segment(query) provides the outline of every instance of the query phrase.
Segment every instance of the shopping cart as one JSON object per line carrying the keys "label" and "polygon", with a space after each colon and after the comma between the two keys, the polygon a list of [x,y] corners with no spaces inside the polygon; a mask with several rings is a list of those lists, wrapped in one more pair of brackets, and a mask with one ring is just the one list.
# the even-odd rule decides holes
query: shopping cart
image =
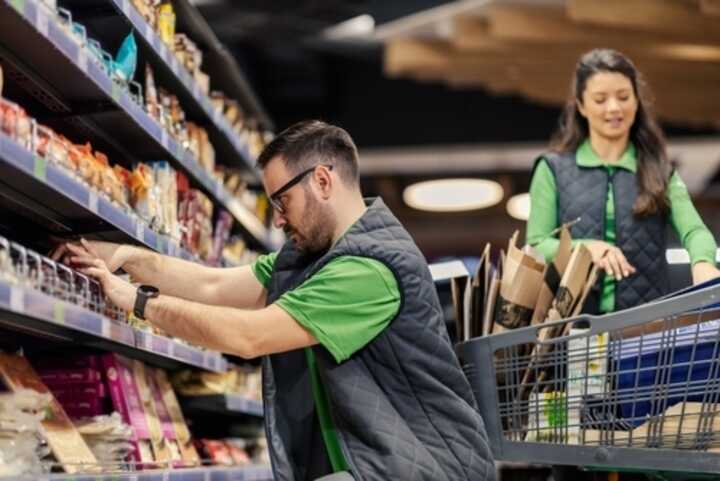
{"label": "shopping cart", "polygon": [[604,316],[582,316],[471,340],[457,345],[458,355],[478,401],[496,460],[502,461],[634,470],[720,473],[720,308],[720,286],[714,286]]}

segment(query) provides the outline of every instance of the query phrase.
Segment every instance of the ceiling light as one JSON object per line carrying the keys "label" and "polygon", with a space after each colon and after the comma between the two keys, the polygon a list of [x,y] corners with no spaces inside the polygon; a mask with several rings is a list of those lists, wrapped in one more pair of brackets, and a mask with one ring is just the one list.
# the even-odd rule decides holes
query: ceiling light
{"label": "ceiling light", "polygon": [[451,212],[472,210],[490,207],[500,202],[504,194],[501,185],[493,181],[481,179],[444,179],[422,182],[408,186],[403,193],[403,199],[407,205],[416,209],[437,212]]}
{"label": "ceiling light", "polygon": [[514,196],[509,199],[506,206],[508,214],[514,218],[521,220],[528,220],[530,212],[530,198],[529,193],[522,193]]}

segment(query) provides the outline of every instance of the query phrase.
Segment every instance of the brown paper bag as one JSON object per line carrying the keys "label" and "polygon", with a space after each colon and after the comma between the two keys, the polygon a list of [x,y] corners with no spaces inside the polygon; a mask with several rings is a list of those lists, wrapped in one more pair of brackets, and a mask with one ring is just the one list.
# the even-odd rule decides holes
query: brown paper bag
{"label": "brown paper bag", "polygon": [[569,230],[566,226],[562,227],[560,235],[560,244],[555,258],[552,263],[547,265],[543,274],[543,284],[540,290],[531,321],[531,325],[536,325],[544,321],[547,315],[548,311],[557,292],[563,275],[569,262],[572,252],[572,241]]}
{"label": "brown paper bag", "polygon": [[545,266],[540,260],[526,251],[519,249],[517,245],[518,231],[516,231],[510,240],[500,283],[499,295],[494,308],[494,319],[495,325],[494,332],[502,332],[509,329],[513,329],[526,326],[530,323],[535,305],[543,282],[542,277]]}

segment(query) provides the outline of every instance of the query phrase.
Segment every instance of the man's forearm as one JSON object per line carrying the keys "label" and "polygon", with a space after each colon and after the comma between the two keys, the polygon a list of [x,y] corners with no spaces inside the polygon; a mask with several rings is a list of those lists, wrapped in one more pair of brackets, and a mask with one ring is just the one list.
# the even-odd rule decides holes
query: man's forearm
{"label": "man's forearm", "polygon": [[131,276],[133,282],[155,286],[164,294],[200,302],[210,302],[207,297],[206,288],[214,282],[219,274],[219,269],[207,267],[202,265],[181,259],[159,254],[143,248],[132,246],[123,246],[127,251],[127,259],[123,265],[123,269]]}
{"label": "man's forearm", "polygon": [[251,358],[256,356],[253,350],[252,330],[248,329],[243,319],[243,311],[238,309],[202,304],[161,294],[158,298],[149,300],[146,306],[145,316],[151,323],[170,335],[187,340],[196,345],[246,358]]}

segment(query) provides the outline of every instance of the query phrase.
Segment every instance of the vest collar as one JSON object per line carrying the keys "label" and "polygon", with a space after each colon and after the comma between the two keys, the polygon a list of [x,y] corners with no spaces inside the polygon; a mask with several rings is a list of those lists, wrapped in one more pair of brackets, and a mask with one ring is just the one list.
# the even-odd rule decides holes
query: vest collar
{"label": "vest collar", "polygon": [[586,139],[578,148],[576,152],[576,162],[578,166],[587,168],[604,167],[611,167],[622,168],[636,174],[637,168],[636,149],[633,143],[629,143],[627,148],[619,160],[615,163],[610,164],[599,157],[593,150],[589,139]]}

